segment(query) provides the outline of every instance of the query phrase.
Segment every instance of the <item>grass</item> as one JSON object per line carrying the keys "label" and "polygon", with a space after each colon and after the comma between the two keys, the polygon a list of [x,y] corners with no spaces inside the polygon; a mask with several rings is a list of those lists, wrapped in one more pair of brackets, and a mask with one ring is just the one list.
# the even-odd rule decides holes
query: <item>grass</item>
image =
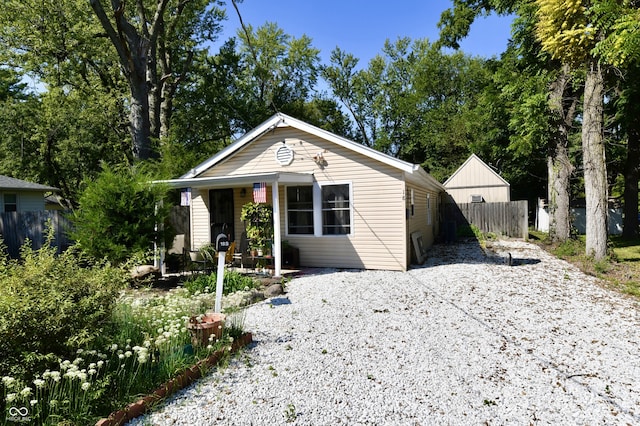
{"label": "grass", "polygon": [[554,255],[575,265],[584,272],[602,279],[609,288],[624,294],[640,299],[640,239],[626,240],[619,236],[610,236],[607,258],[597,261],[585,254],[585,237],[581,236],[560,244],[552,244],[548,238],[548,234],[531,230],[529,238]]}

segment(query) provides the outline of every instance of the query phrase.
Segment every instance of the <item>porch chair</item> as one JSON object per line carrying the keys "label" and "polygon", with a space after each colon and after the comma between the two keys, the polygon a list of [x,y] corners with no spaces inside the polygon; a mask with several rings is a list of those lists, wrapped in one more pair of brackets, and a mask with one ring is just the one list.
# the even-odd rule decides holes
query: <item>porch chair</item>
{"label": "porch chair", "polygon": [[247,260],[248,256],[249,243],[246,232],[243,232],[241,236],[238,252],[233,253],[233,258],[234,262],[239,261],[241,269],[244,269],[245,260]]}

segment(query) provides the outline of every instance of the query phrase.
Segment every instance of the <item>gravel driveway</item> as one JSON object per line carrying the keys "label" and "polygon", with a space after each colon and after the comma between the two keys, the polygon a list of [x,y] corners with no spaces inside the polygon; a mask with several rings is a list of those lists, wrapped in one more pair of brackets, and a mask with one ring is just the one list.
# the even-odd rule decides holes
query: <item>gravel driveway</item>
{"label": "gravel driveway", "polygon": [[[221,372],[215,372],[177,395],[152,414],[133,421],[130,425],[275,425],[291,423],[301,425],[445,425],[562,424],[597,425],[640,424],[640,308],[638,303],[599,287],[595,279],[527,242],[501,241],[493,244],[491,255],[471,243],[434,247],[426,265],[406,272],[318,270],[290,281],[287,295],[251,306],[246,312],[245,329],[253,332],[255,343]],[[513,266],[506,265],[507,252],[513,256]]]}

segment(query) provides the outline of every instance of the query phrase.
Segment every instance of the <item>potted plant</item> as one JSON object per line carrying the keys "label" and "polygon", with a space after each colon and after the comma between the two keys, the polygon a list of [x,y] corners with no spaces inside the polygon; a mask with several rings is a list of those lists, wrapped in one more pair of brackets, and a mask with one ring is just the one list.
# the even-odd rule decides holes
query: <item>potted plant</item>
{"label": "potted plant", "polygon": [[249,247],[253,250],[263,250],[267,247],[267,243],[272,239],[273,229],[273,209],[271,205],[260,203],[249,202],[243,205],[240,218],[245,222],[246,233],[249,240]]}

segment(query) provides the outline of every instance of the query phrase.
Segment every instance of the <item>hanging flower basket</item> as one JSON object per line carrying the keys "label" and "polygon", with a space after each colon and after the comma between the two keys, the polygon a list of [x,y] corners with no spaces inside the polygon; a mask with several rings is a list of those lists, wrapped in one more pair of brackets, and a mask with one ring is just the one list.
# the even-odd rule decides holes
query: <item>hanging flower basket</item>
{"label": "hanging flower basket", "polygon": [[194,347],[201,346],[206,346],[216,340],[221,338],[224,326],[225,315],[220,313],[209,313],[190,317],[188,321],[187,328],[191,335],[192,344]]}

